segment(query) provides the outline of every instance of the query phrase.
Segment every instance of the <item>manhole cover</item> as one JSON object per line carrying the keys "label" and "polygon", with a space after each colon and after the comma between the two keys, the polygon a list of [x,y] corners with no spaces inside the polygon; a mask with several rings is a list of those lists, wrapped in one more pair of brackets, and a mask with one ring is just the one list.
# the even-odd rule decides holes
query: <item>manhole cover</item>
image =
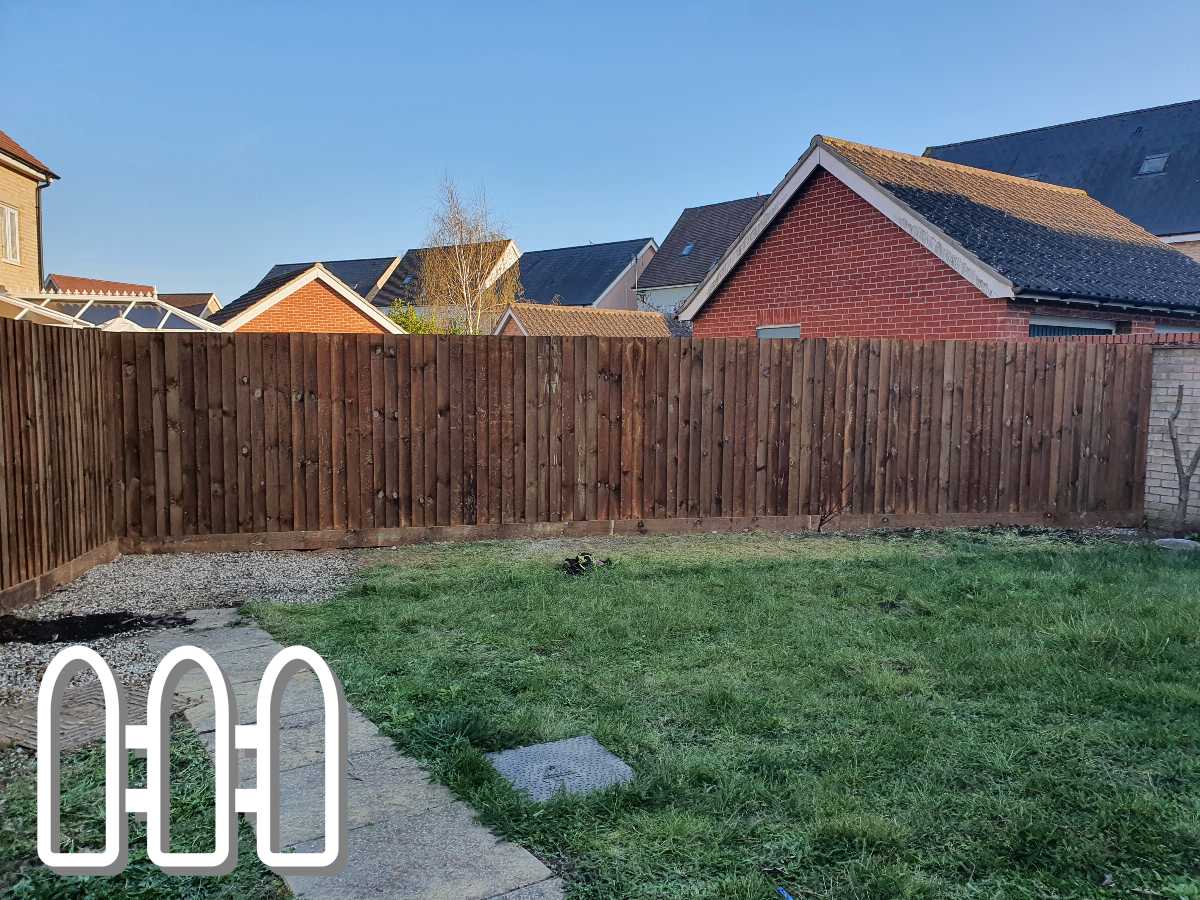
{"label": "manhole cover", "polygon": [[633,778],[633,772],[625,762],[608,751],[590,735],[486,754],[492,765],[509,783],[536,801],[548,800],[560,791],[576,794],[584,794],[607,787],[628,782]]}

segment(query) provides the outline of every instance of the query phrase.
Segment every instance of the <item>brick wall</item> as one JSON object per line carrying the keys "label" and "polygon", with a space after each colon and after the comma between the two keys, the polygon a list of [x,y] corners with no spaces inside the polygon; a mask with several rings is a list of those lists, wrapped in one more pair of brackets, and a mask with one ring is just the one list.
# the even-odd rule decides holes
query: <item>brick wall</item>
{"label": "brick wall", "polygon": [[326,285],[317,280],[303,286],[239,328],[238,331],[259,332],[375,333],[384,333],[383,329]]}
{"label": "brick wall", "polygon": [[1153,317],[1108,314],[990,299],[829,173],[819,171],[785,208],[704,307],[693,323],[696,337],[753,337],[758,325],[800,324],[802,337],[842,336],[953,339],[1020,339],[1028,336],[1028,317],[1038,314],[1119,320],[1133,333],[1153,331]]}
{"label": "brick wall", "polygon": [[[1155,347],[1154,357],[1150,425],[1147,452],[1147,471],[1145,509],[1148,522],[1153,526],[1168,527],[1172,525],[1178,497],[1178,478],[1167,426],[1169,416],[1174,409],[1179,384],[1184,386],[1183,411],[1177,423],[1185,464],[1200,443],[1200,347]],[[1192,480],[1192,494],[1189,506],[1189,523],[1200,527],[1200,472]]]}

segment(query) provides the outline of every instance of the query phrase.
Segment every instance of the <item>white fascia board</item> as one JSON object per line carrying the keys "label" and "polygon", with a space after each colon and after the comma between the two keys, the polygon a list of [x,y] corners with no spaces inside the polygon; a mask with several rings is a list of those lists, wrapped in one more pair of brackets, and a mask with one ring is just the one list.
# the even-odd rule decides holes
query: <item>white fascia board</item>
{"label": "white fascia board", "polygon": [[768,199],[765,205],[702,281],[680,314],[682,320],[691,321],[746,254],[818,167],[830,173],[988,297],[1011,299],[1014,295],[1013,283],[981,260],[845,160],[817,138],[810,149],[796,164]]}
{"label": "white fascia board", "polygon": [[1169,235],[1160,237],[1161,241],[1167,244],[1200,241],[1200,232],[1188,233]]}
{"label": "white fascia board", "polygon": [[[163,317],[163,322],[172,315],[177,316],[184,321],[194,325],[199,330],[209,332],[218,332],[222,329],[214,323],[166,303],[156,297],[152,299],[156,306],[167,311],[167,315]],[[165,329],[161,328],[157,330],[178,330],[176,329]]]}
{"label": "white fascia board", "polygon": [[503,330],[509,320],[514,321],[524,337],[529,337],[528,333],[519,319],[515,314],[513,307],[510,305],[499,320],[492,333],[493,336],[499,336],[503,334]]}
{"label": "white fascia board", "polygon": [[322,266],[316,264],[295,278],[285,283],[222,325],[222,331],[232,332],[260,315],[311,282],[319,280],[374,322],[390,334],[402,334],[406,332],[364,299],[356,292]]}
{"label": "white fascia board", "polygon": [[391,277],[395,270],[401,262],[402,257],[396,256],[386,268],[381,276],[366,295],[365,299],[369,302],[373,301],[375,297]]}
{"label": "white fascia board", "polygon": [[48,184],[57,177],[41,172],[18,159],[0,150],[0,163],[10,167],[21,174],[26,176],[43,184]]}

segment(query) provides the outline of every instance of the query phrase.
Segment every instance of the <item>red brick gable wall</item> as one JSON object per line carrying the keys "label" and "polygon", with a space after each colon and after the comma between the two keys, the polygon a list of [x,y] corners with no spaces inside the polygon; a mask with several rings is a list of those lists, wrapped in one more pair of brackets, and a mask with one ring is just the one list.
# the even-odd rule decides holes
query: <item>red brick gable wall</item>
{"label": "red brick gable wall", "polygon": [[[1028,317],[1033,314],[1088,316],[1059,308],[1038,308],[989,298],[832,175],[819,169],[771,224],[693,321],[695,337],[752,337],[761,324],[800,324],[803,337],[849,336],[942,339],[1015,339],[1028,337]],[[1153,328],[1152,318],[1098,312],[1089,317],[1135,322],[1134,331]]]}
{"label": "red brick gable wall", "polygon": [[382,328],[321,281],[313,281],[303,286],[236,330],[250,332],[378,333],[385,333]]}

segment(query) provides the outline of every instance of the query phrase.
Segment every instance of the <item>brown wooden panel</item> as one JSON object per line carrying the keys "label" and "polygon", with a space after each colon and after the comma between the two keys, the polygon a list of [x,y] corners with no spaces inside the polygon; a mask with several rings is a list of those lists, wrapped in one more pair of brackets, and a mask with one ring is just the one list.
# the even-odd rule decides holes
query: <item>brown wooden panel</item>
{"label": "brown wooden panel", "polygon": [[450,336],[440,335],[435,338],[435,354],[436,365],[434,394],[436,405],[436,470],[437,474],[435,499],[438,525],[451,525],[451,478],[452,448],[450,410],[450,383],[454,379],[450,363]]}
{"label": "brown wooden panel", "polygon": [[[334,528],[353,528],[358,523],[357,506],[357,424],[354,412],[355,381],[351,379],[355,367],[347,361],[352,355],[352,346],[347,348],[344,335],[330,335],[328,348],[329,410],[329,442],[322,433],[321,449],[324,460],[322,464],[323,476],[328,469],[328,487],[322,490],[323,498],[327,491],[330,499],[330,512]],[[321,425],[324,430],[325,424],[323,416]]]}
{"label": "brown wooden panel", "polygon": [[384,406],[385,386],[385,368],[383,334],[373,334],[367,338],[369,357],[369,417],[372,513],[373,527],[384,527],[387,521],[386,460],[386,419]]}
{"label": "brown wooden panel", "polygon": [[[600,385],[600,355],[598,338],[589,336],[586,340],[586,355],[583,362],[585,375],[585,402],[586,432],[584,436],[586,458],[582,478],[585,493],[583,514],[587,520],[597,519],[599,458],[598,444],[601,427],[598,415],[598,408]],[[524,430],[519,428],[519,437],[524,440]],[[522,370],[519,362],[516,369]]]}
{"label": "brown wooden panel", "polygon": [[[509,338],[510,344],[506,363],[511,372],[511,444],[507,450],[507,458],[510,462],[512,473],[508,487],[512,494],[511,513],[513,522],[526,521],[525,508],[526,486],[525,475],[526,453],[525,442],[526,414],[525,375],[526,364],[524,338]],[[594,453],[594,430],[591,446]]]}
{"label": "brown wooden panel", "polygon": [[524,404],[525,426],[525,483],[524,487],[525,495],[524,505],[526,521],[541,521],[539,513],[539,488],[540,480],[539,455],[542,442],[539,427],[539,415],[541,392],[541,383],[539,379],[539,362],[538,341],[523,337],[517,345],[523,349],[526,387]]}
{"label": "brown wooden panel", "polygon": [[561,517],[565,522],[574,519],[576,465],[576,412],[577,408],[575,382],[575,360],[576,338],[565,337],[561,339],[562,354],[561,385],[561,441],[562,453],[560,473]]}

